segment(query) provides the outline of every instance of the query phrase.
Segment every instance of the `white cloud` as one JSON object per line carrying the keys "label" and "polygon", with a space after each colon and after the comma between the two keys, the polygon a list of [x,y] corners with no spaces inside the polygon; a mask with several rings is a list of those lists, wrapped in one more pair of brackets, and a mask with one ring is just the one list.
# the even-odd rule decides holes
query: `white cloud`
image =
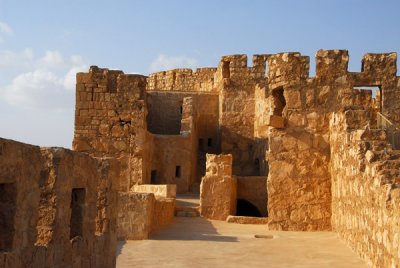
{"label": "white cloud", "polygon": [[0,50],[0,70],[5,69],[3,70],[22,69],[32,68],[33,64],[34,64],[33,60],[34,60],[33,50],[30,48],[25,48],[23,51],[17,52],[9,50]]}
{"label": "white cloud", "polygon": [[33,109],[59,111],[73,109],[74,101],[74,92],[76,80],[76,72],[87,71],[87,66],[81,56],[76,55],[66,58],[58,51],[46,51],[43,57],[35,59],[32,49],[26,49],[19,53],[11,51],[0,51],[0,70],[12,68],[23,71],[15,76],[9,84],[0,89],[0,97],[8,103],[16,106]]}
{"label": "white cloud", "polygon": [[190,58],[183,56],[169,56],[161,54],[151,63],[150,70],[152,72],[168,70],[178,68],[195,68],[197,64],[197,60],[192,58]]}
{"label": "white cloud", "polygon": [[55,50],[53,51],[47,51],[45,52],[45,56],[40,59],[39,62],[40,66],[46,68],[58,68],[63,67],[65,63],[63,57],[59,51]]}

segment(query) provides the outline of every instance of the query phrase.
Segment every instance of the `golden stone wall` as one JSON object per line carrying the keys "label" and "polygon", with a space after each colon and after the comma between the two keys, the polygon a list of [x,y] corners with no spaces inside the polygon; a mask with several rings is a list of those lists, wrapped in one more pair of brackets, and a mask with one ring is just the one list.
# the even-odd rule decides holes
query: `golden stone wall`
{"label": "golden stone wall", "polygon": [[115,266],[116,228],[116,191],[117,187],[111,178],[115,176],[119,165],[111,159],[96,159],[84,154],[61,148],[42,148],[9,140],[0,139],[0,221],[8,223],[7,228],[2,224],[0,232],[2,237],[0,259],[0,267],[111,267]]}
{"label": "golden stone wall", "polygon": [[330,122],[331,128],[330,132],[331,154],[332,194],[332,227],[353,249],[373,267],[397,267],[400,261],[400,159],[397,151],[393,150],[391,145],[387,143],[385,131],[368,128],[370,116],[366,110],[346,110],[346,111],[333,114]]}

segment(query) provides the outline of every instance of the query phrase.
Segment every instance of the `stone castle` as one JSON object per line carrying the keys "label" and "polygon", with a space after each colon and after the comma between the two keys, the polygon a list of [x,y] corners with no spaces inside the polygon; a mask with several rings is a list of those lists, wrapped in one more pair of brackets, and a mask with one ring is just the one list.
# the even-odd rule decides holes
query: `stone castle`
{"label": "stone castle", "polygon": [[[42,148],[0,138],[0,267],[115,267],[116,239],[143,239],[172,222],[174,216],[198,214],[205,218],[240,223],[263,224],[271,230],[298,231],[335,231],[370,265],[378,267],[400,267],[400,121],[400,77],[396,76],[397,53],[366,54],[362,60],[362,71],[355,73],[347,71],[349,56],[346,50],[318,50],[316,57],[316,76],[309,77],[309,57],[296,53],[254,55],[251,68],[247,63],[247,55],[223,56],[217,68],[178,69],[141,76],[91,66],[88,73],[77,73],[75,131],[72,151],[61,148]],[[186,211],[176,206],[175,195],[199,192],[200,206]]]}

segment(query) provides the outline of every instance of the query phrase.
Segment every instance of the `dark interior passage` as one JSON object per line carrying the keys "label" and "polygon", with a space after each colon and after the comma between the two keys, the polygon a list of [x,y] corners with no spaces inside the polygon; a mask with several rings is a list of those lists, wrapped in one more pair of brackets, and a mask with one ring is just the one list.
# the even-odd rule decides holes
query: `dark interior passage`
{"label": "dark interior passage", "polygon": [[236,215],[239,216],[240,216],[261,217],[263,217],[262,216],[258,208],[251,203],[246,200],[242,199],[237,199],[237,204]]}

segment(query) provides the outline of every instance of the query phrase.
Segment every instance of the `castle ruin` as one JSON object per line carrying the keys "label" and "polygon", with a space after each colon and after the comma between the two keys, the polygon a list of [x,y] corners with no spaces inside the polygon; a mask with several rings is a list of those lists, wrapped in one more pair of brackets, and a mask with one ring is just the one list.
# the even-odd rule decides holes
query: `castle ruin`
{"label": "castle ruin", "polygon": [[73,150],[58,148],[42,148],[0,138],[0,267],[115,267],[116,239],[143,239],[172,222],[177,211],[176,194],[199,193],[199,214],[204,218],[240,223],[263,224],[271,230],[294,231],[335,231],[369,264],[378,267],[400,267],[400,257],[400,79],[397,75],[397,53],[367,54],[363,57],[361,72],[348,72],[349,56],[347,50],[318,50],[316,57],[316,76],[309,78],[309,57],[296,53],[253,55],[251,68],[245,55],[223,56],[217,68],[178,69],[151,74],[147,77],[92,66],[88,73],[77,73],[75,124]]}

